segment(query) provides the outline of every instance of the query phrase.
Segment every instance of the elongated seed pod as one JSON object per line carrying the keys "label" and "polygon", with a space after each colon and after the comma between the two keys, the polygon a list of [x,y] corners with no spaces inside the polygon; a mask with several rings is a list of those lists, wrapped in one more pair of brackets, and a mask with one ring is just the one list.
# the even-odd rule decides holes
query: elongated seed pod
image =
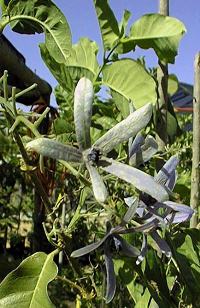
{"label": "elongated seed pod", "polygon": [[152,113],[152,104],[148,104],[130,114],[127,118],[117,124],[101,137],[94,143],[93,147],[99,149],[104,155],[109,152],[116,146],[121,143],[128,140],[129,138],[133,137],[142,129],[147,125],[151,117]]}
{"label": "elongated seed pod", "polygon": [[53,140],[46,138],[38,138],[27,143],[26,148],[30,150],[32,150],[44,156],[58,160],[63,160],[73,162],[82,162],[82,154],[80,150],[76,148],[71,146],[65,145],[55,140]]}
{"label": "elongated seed pod", "polygon": [[92,184],[92,186],[95,198],[98,202],[100,202],[104,203],[106,200],[108,196],[108,193],[105,185],[101,176],[98,171],[96,167],[92,166],[90,162],[88,162],[87,161],[86,166],[89,172]]}
{"label": "elongated seed pod", "polygon": [[92,82],[88,79],[84,77],[79,80],[74,93],[74,118],[76,135],[78,144],[79,144],[79,148],[82,150],[89,148],[91,146],[90,131],[91,122],[93,97],[94,95],[93,86]]}
{"label": "elongated seed pod", "polygon": [[114,175],[123,180],[131,184],[137,188],[139,190],[144,192],[148,194],[157,200],[162,202],[169,199],[169,196],[166,190],[163,186],[156,182],[154,178],[138,169],[122,163],[114,161],[114,160],[107,158],[103,157],[100,162],[99,164],[103,170]]}

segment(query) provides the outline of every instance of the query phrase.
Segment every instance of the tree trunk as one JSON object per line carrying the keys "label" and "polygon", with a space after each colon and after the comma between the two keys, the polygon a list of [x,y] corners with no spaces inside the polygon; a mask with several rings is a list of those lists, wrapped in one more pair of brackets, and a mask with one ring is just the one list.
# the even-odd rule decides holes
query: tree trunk
{"label": "tree trunk", "polygon": [[195,210],[195,213],[192,218],[190,223],[190,227],[194,228],[197,227],[198,222],[198,218],[199,196],[199,192],[200,178],[199,174],[200,152],[200,53],[198,53],[195,58],[194,69],[194,95],[193,104],[193,140],[192,153],[193,151],[192,159],[192,163],[191,186],[191,194],[190,203],[191,207]]}

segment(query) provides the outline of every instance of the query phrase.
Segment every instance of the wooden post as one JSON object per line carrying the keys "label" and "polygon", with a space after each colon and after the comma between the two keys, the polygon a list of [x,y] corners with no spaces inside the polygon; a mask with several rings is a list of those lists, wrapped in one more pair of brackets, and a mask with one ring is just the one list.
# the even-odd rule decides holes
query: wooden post
{"label": "wooden post", "polygon": [[15,86],[17,88],[17,92],[22,90],[35,83],[37,84],[37,88],[29,92],[25,95],[19,98],[17,101],[25,105],[31,105],[42,96],[48,106],[52,90],[51,86],[46,81],[42,79],[33,72],[30,68],[26,66],[25,59],[13,45],[6,38],[3,34],[0,34],[0,76],[3,75],[4,70],[8,70],[9,77],[8,80],[8,91],[10,91],[9,96],[11,96],[11,86]]}
{"label": "wooden post", "polygon": [[195,213],[192,218],[190,222],[190,227],[193,228],[197,227],[198,222],[198,218],[199,196],[200,178],[199,174],[200,152],[200,53],[198,53],[195,58],[194,67],[194,86],[193,113],[193,134],[192,159],[192,163],[191,186],[191,195],[190,202],[191,208],[195,210]]}
{"label": "wooden post", "polygon": [[[168,65],[164,63],[163,64],[160,60],[158,61],[157,78],[158,86],[157,91],[158,96],[155,120],[156,134],[156,138],[158,145],[158,147],[160,151],[164,151],[166,145],[168,141],[167,128],[167,121],[168,99]],[[169,0],[160,0],[159,3],[159,13],[166,16],[169,15]],[[159,169],[163,166],[161,165],[158,160],[157,169]]]}

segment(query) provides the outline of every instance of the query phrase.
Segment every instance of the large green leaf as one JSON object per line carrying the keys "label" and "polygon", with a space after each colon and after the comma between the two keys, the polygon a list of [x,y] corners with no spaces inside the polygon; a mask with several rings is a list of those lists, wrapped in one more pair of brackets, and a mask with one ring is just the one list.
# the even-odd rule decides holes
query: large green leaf
{"label": "large green leaf", "polygon": [[42,43],[40,44],[39,44],[41,55],[42,58],[46,65],[49,69],[52,74],[58,82],[63,89],[70,93],[74,91],[74,87],[72,79],[69,72],[66,68],[64,63],[59,63],[54,59],[53,55],[50,54],[46,46],[46,44]]}
{"label": "large green leaf", "polygon": [[150,75],[144,68],[143,66],[136,61],[129,59],[124,59],[115,62],[109,65],[107,65],[103,68],[102,73],[103,74],[102,83],[123,96],[128,100],[132,101],[134,106],[136,109],[141,107],[149,102],[154,103],[156,102],[156,90],[155,92],[156,85],[154,79]]}
{"label": "large green leaf", "polygon": [[7,12],[8,16],[4,17],[2,21],[2,27],[6,26],[6,24],[10,23],[13,30],[20,33],[31,34],[45,32],[45,37],[46,47],[51,55],[57,62],[61,63],[66,61],[70,54],[71,46],[71,34],[69,26],[64,15],[51,0],[11,0],[7,8]]}
{"label": "large green leaf", "polygon": [[130,111],[129,100],[125,97],[119,93],[113,90],[111,90],[111,94],[114,101],[116,105],[116,106],[121,113],[124,119],[125,118],[130,114]]}
{"label": "large green leaf", "polygon": [[47,287],[48,283],[54,279],[57,273],[57,267],[53,260],[55,251],[48,255],[42,252],[38,252],[27,258],[13,271],[7,275],[0,285],[0,307],[15,308],[49,308],[54,306],[49,297],[47,291]]}
{"label": "large green leaf", "polygon": [[139,46],[144,49],[153,48],[160,60],[165,62],[174,63],[180,39],[186,31],[184,24],[180,21],[178,19],[158,14],[148,14],[143,16],[132,25],[130,32],[130,40],[133,40]]}
{"label": "large green leaf", "polygon": [[83,150],[88,148],[91,146],[90,131],[91,122],[92,110],[92,106],[94,95],[93,86],[92,82],[88,79],[84,77],[79,80],[79,81],[75,89],[74,96],[74,119],[76,135],[78,144],[80,149]]}
{"label": "large green leaf", "polygon": [[107,0],[101,1],[103,0],[94,0],[94,4],[99,23],[100,28],[104,47],[104,50],[108,50],[112,49],[118,40],[120,35],[118,24],[113,12],[110,7]]}
{"label": "large green leaf", "polygon": [[91,41],[87,38],[81,38],[79,42],[73,45],[71,51],[70,55],[64,63],[57,63],[53,56],[49,53],[47,48],[45,44],[40,44],[41,55],[44,61],[51,72],[57,80],[62,87],[69,92],[73,92],[74,88],[74,82],[78,80],[82,77],[87,77],[92,81],[99,71],[99,67],[96,56],[98,51],[98,45],[93,41]]}
{"label": "large green leaf", "polygon": [[65,64],[66,68],[70,71],[70,75],[72,76],[72,79],[79,79],[84,76],[90,78],[88,79],[93,79],[96,74],[98,73],[99,67],[96,56],[98,51],[98,46],[95,41],[91,41],[87,38],[81,38],[78,43],[73,45],[72,48],[70,56],[66,61]]}

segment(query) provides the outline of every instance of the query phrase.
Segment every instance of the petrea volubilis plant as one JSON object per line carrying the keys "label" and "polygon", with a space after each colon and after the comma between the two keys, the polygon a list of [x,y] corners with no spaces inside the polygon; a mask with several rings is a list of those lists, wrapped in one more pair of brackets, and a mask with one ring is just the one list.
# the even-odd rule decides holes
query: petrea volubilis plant
{"label": "petrea volubilis plant", "polygon": [[108,195],[106,187],[101,176],[98,171],[98,167],[102,168],[105,171],[112,174],[133,185],[138,189],[147,193],[161,201],[166,199],[168,197],[166,191],[162,186],[155,182],[151,176],[137,169],[113,160],[104,156],[119,144],[134,136],[149,123],[152,113],[152,105],[148,104],[130,114],[128,117],[117,124],[101,137],[91,146],[90,130],[92,111],[92,103],[94,98],[93,85],[89,79],[85,78],[81,78],[76,87],[74,95],[74,118],[76,135],[78,144],[78,148],[63,144],[57,141],[41,137],[29,142],[26,147],[30,150],[34,150],[41,155],[62,161],[73,162],[81,164],[84,163],[90,175],[94,194],[97,201],[104,203]]}

